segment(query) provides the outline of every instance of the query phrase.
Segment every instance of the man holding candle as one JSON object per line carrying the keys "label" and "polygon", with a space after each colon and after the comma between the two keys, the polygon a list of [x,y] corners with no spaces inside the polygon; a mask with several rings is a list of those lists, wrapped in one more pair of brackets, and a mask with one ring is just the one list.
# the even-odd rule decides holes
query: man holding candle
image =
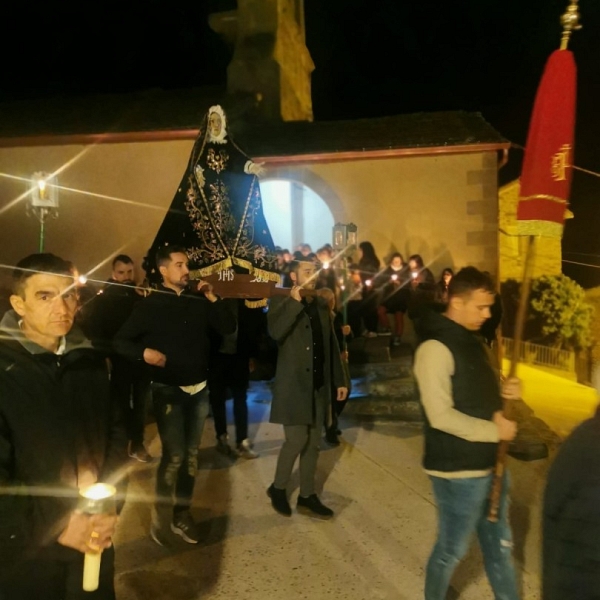
{"label": "man holding candle", "polygon": [[[114,599],[114,555],[111,541],[117,518],[114,514],[87,514],[79,510],[79,492],[100,481],[118,484],[119,468],[127,462],[126,437],[111,403],[106,361],[73,324],[78,303],[72,264],[52,254],[34,254],[20,261],[13,273],[11,306],[0,322],[0,518],[0,599],[7,600],[42,598],[50,600],[85,598],[108,600]],[[84,553],[103,551],[98,589],[90,594],[82,591]]]}

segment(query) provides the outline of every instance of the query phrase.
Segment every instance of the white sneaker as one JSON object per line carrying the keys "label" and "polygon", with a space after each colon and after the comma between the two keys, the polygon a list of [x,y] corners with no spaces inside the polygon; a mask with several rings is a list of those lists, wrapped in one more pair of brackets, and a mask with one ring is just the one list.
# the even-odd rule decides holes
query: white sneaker
{"label": "white sneaker", "polygon": [[237,450],[238,454],[241,458],[252,459],[257,458],[259,455],[252,448],[252,444],[249,439],[244,439],[239,445],[238,443]]}

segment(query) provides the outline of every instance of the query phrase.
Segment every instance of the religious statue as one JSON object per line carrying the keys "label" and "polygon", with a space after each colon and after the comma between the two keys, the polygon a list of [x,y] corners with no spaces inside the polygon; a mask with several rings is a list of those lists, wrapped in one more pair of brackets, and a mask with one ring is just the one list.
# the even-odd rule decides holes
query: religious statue
{"label": "religious statue", "polygon": [[216,273],[228,271],[251,274],[261,281],[279,281],[273,242],[264,216],[258,177],[264,171],[261,165],[252,161],[234,142],[227,130],[227,118],[220,105],[210,107],[204,118],[199,135],[193,147],[187,168],[168,211],[143,264],[152,283],[158,281],[158,273],[154,264],[154,256],[158,248],[165,245],[180,245],[186,247],[190,263],[190,277],[203,278]]}

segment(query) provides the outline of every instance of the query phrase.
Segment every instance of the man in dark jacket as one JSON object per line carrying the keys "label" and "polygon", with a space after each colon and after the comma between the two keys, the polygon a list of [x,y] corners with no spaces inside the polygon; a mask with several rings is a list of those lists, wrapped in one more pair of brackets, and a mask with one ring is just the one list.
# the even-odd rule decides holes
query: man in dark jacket
{"label": "man in dark jacket", "polygon": [[594,416],[579,425],[561,446],[549,472],[544,498],[543,521],[543,600],[600,600],[600,406]]}
{"label": "man in dark jacket", "polygon": [[[131,314],[135,307],[144,297],[135,286],[134,273],[135,269],[133,261],[129,256],[121,254],[113,259],[111,277],[103,288],[90,302],[82,325],[86,334],[97,347],[110,348],[113,338]],[[110,357],[111,365],[111,390],[122,411],[129,442],[128,451],[130,457],[142,462],[147,462],[150,458],[144,444],[144,432],[146,413],[146,402],[150,392],[150,382],[145,364],[128,360],[111,351]]]}
{"label": "man in dark jacket", "polygon": [[348,391],[338,345],[333,331],[331,315],[327,302],[319,297],[301,297],[300,288],[315,289],[316,263],[293,261],[290,268],[290,276],[295,284],[289,297],[276,296],[271,299],[267,316],[269,332],[278,345],[277,370],[274,385],[270,421],[284,425],[285,441],[279,454],[274,481],[268,490],[274,510],[285,516],[291,516],[291,509],[287,497],[287,488],[295,461],[299,455],[300,491],[297,503],[298,510],[315,517],[327,519],[333,517],[333,511],[321,503],[315,491],[315,475],[325,411],[329,406],[332,386],[337,388],[337,400],[344,401]]}
{"label": "man in dark jacket", "polygon": [[444,600],[455,568],[467,551],[472,535],[477,531],[488,577],[496,598],[504,600],[517,600],[518,594],[512,556],[512,537],[508,519],[507,484],[503,484],[498,523],[487,521],[488,500],[499,440],[512,440],[516,434],[516,424],[504,418],[502,398],[519,398],[520,382],[515,378],[509,379],[500,387],[498,375],[488,360],[488,354],[477,332],[489,317],[495,291],[491,278],[473,267],[465,267],[451,280],[448,292],[448,304],[444,314],[431,311],[422,315],[422,330],[425,340],[416,351],[414,369],[426,417],[424,467],[431,480],[438,510],[438,538],[427,565],[425,587],[425,600]]}
{"label": "man in dark jacket", "polygon": [[174,246],[165,246],[157,251],[156,264],[162,278],[162,285],[139,304],[115,338],[115,348],[130,360],[143,361],[149,365],[155,416],[162,445],[162,456],[157,474],[155,511],[151,531],[152,538],[160,545],[170,545],[170,531],[180,536],[188,543],[194,544],[199,541],[199,533],[190,511],[198,461],[198,448],[208,410],[208,391],[207,386],[210,344],[209,333],[210,328],[223,335],[233,333],[236,327],[235,319],[227,309],[226,304],[215,296],[210,285],[205,282],[195,282],[194,289],[190,289],[188,261],[185,248]]}
{"label": "man in dark jacket", "polygon": [[[13,273],[13,293],[9,299],[13,308],[5,314],[0,326],[0,598],[7,600],[83,598],[114,600],[114,555],[110,544],[116,522],[116,516],[82,514],[77,509],[79,491],[97,482],[117,484],[123,473],[119,470],[126,462],[126,439],[110,399],[108,373],[105,360],[73,324],[78,303],[71,264],[51,254],[35,254],[22,260]],[[94,593],[82,592],[84,552],[103,550],[99,589]]]}
{"label": "man in dark jacket", "polygon": [[231,311],[237,322],[237,327],[235,333],[225,336],[212,335],[210,370],[208,382],[211,406],[217,440],[217,450],[229,457],[234,456],[233,450],[228,442],[226,410],[227,389],[231,390],[233,401],[233,411],[235,426],[237,456],[248,459],[258,458],[258,453],[253,450],[253,445],[248,436],[248,420],[247,391],[249,384],[251,359],[257,356],[257,345],[260,338],[266,331],[266,318],[263,308],[249,308],[243,299],[239,299],[230,304]]}

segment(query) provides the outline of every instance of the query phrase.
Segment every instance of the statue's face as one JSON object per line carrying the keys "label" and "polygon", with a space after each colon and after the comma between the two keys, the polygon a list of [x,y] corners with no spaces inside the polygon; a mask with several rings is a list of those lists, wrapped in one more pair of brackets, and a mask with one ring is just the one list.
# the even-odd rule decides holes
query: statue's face
{"label": "statue's face", "polygon": [[215,112],[211,112],[209,116],[208,123],[209,131],[213,137],[217,137],[221,134],[222,126],[222,120],[219,114]]}

